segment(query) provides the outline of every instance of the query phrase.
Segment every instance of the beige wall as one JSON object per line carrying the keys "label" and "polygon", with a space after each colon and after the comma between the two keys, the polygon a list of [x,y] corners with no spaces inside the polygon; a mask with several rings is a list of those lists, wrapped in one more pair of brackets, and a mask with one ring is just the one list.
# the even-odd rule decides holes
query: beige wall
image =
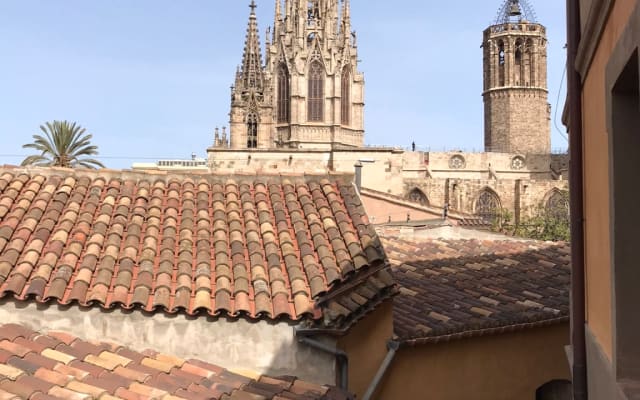
{"label": "beige wall", "polygon": [[386,343],[393,337],[393,301],[387,301],[373,312],[357,323],[348,333],[338,341],[338,347],[343,349],[349,356],[349,391],[357,395],[357,398],[361,398],[370,384],[373,378],[386,355],[387,351]]}
{"label": "beige wall", "polygon": [[400,349],[380,386],[380,392],[376,395],[375,399],[404,399],[419,400],[423,399],[454,400],[468,399],[479,400],[535,400],[535,390],[546,382],[556,379],[569,379],[570,373],[563,347],[569,343],[569,323],[564,323],[547,327],[531,329],[515,333],[502,334],[435,344],[408,347]]}
{"label": "beige wall", "polygon": [[614,47],[627,24],[628,18],[637,0],[617,0],[614,4],[590,68],[585,78],[582,99],[583,111],[584,156],[586,161],[584,165],[585,231],[585,247],[587,314],[586,318],[592,332],[610,361],[612,357],[612,341],[610,241],[609,232],[610,223],[609,214],[609,178],[608,135],[606,121],[606,81],[605,71]]}

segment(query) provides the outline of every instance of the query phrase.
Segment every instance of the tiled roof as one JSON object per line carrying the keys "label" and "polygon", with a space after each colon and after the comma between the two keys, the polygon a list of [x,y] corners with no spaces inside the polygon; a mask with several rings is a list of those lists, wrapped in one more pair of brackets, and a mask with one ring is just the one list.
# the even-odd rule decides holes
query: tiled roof
{"label": "tiled roof", "polygon": [[[206,174],[135,173],[126,171],[75,171],[59,169],[30,169],[0,168],[0,297],[13,296],[20,300],[35,299],[40,302],[76,303],[85,306],[136,308],[151,312],[244,316],[250,319],[314,319],[336,324],[358,317],[358,313],[374,306],[392,292],[393,282],[384,261],[384,252],[352,185],[341,177],[273,177],[239,176],[227,178]],[[334,291],[337,287],[350,289]]]}
{"label": "tiled roof", "polygon": [[33,332],[22,325],[0,325],[0,400],[49,400],[60,399],[89,400],[93,399],[106,400],[116,399],[137,400],[157,399],[168,400],[184,399],[189,400],[219,399],[226,400],[302,400],[325,399],[346,400],[351,398],[348,394],[338,389],[298,380],[294,377],[273,377],[261,376],[255,379],[236,374],[217,366],[198,360],[187,360],[149,350],[139,352],[110,343],[87,342],[64,333],[51,332],[47,335]]}
{"label": "tiled roof", "polygon": [[438,342],[457,338],[509,331],[567,320],[569,314],[570,252],[568,245],[534,241],[454,240],[435,239],[407,240],[388,236],[383,241],[388,256],[394,267],[394,277],[400,286],[400,293],[394,300],[394,328],[399,340],[407,344]]}

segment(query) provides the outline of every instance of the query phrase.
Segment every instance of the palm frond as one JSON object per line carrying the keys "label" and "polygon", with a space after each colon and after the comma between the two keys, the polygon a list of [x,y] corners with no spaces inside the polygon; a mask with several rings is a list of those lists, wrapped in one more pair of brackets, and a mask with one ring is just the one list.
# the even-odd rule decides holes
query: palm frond
{"label": "palm frond", "polygon": [[40,126],[41,134],[33,135],[33,142],[23,145],[23,148],[34,149],[42,154],[27,157],[23,162],[23,165],[48,165],[68,167],[72,167],[81,166],[89,168],[104,167],[102,163],[94,159],[83,157],[99,155],[97,146],[91,144],[92,135],[86,133],[86,129],[82,127],[74,122],[53,120],[53,122],[46,122]]}

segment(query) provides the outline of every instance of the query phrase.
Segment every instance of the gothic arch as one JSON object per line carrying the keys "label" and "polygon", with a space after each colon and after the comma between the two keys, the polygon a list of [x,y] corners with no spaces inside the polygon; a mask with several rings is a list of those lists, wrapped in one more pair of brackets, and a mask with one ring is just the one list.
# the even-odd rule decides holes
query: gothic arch
{"label": "gothic arch", "polygon": [[567,191],[563,191],[557,188],[554,188],[545,195],[543,206],[545,210],[546,214],[559,220],[569,221],[569,195]]}
{"label": "gothic arch", "polygon": [[247,135],[247,148],[257,148],[258,138],[258,128],[259,118],[257,112],[253,111],[249,111],[246,117]]}
{"label": "gothic arch", "polygon": [[277,123],[290,123],[290,81],[288,69],[285,63],[280,63],[277,72]]}
{"label": "gothic arch", "polygon": [[308,79],[307,120],[313,122],[322,122],[324,119],[324,102],[325,69],[321,61],[316,59],[309,64]]}
{"label": "gothic arch", "polygon": [[534,47],[532,39],[528,38],[525,43],[524,54],[524,65],[527,70],[525,71],[524,76],[527,81],[527,86],[535,86],[535,61],[534,63],[535,58],[533,53],[534,51]]}
{"label": "gothic arch", "polygon": [[351,121],[351,69],[350,65],[346,65],[342,70],[341,85],[341,124],[346,126],[350,125]]}
{"label": "gothic arch", "polygon": [[416,187],[412,189],[409,193],[407,197],[410,201],[418,203],[422,205],[429,205],[429,201],[427,196],[426,195],[423,191]]}
{"label": "gothic arch", "polygon": [[503,40],[499,40],[497,45],[498,47],[497,57],[498,75],[498,86],[505,86],[505,67],[506,57],[505,48],[505,44]]}
{"label": "gothic arch", "polygon": [[488,187],[486,187],[480,191],[474,203],[474,213],[486,222],[492,223],[501,217],[501,211],[502,209],[500,199],[496,192]]}

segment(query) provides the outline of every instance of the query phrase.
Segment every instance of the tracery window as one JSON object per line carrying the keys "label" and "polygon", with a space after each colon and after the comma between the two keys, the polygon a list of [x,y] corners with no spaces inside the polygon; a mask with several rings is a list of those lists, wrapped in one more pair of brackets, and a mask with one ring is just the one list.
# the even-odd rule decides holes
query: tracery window
{"label": "tracery window", "polygon": [[548,216],[560,221],[569,221],[569,199],[568,192],[558,190],[554,190],[552,195],[548,197],[547,203],[545,207]]}
{"label": "tracery window", "polygon": [[247,148],[257,148],[258,124],[258,119],[256,114],[252,112],[247,117]]}
{"label": "tracery window", "polygon": [[286,123],[290,122],[290,90],[289,75],[287,70],[286,65],[282,64],[279,68],[278,72],[277,93],[277,122],[282,123]]}
{"label": "tracery window", "polygon": [[428,203],[428,199],[426,195],[419,189],[415,188],[410,192],[408,197],[410,201],[418,203],[423,205],[427,205]]}
{"label": "tracery window", "polygon": [[488,189],[484,189],[480,194],[476,201],[475,208],[475,212],[477,216],[478,216],[486,222],[491,223],[498,221],[500,217],[501,212],[500,207],[500,202],[498,196],[492,191]]}
{"label": "tracery window", "polygon": [[308,121],[320,122],[324,120],[324,69],[322,65],[319,61],[313,61],[310,66],[308,84]]}
{"label": "tracery window", "polygon": [[343,70],[341,86],[341,121],[342,125],[350,125],[351,101],[350,95],[351,87],[351,74],[349,66],[345,66]]}

